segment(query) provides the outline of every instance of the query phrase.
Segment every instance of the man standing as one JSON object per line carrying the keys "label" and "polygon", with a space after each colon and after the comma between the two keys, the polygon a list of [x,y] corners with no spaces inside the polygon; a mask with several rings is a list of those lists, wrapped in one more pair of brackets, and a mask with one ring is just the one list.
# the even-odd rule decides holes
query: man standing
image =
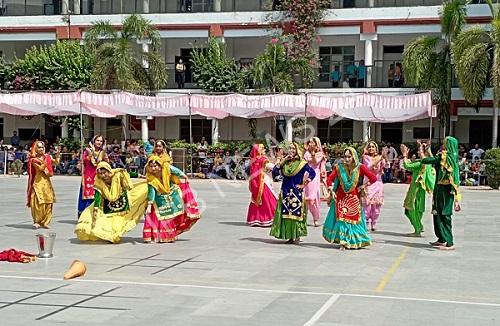
{"label": "man standing", "polygon": [[334,71],[331,72],[332,88],[339,88],[340,81],[342,80],[342,74],[339,70],[339,66],[335,66]]}
{"label": "man standing", "polygon": [[11,145],[16,148],[19,147],[20,141],[20,139],[18,135],[17,136],[17,131],[13,131],[13,135],[10,140],[11,141]]}
{"label": "man standing", "polygon": [[479,144],[475,144],[475,147],[469,151],[469,153],[471,156],[473,162],[478,161],[480,160],[485,152],[484,150],[479,147]]}
{"label": "man standing", "polygon": [[155,138],[154,137],[150,137],[148,141],[148,142],[145,143],[144,148],[145,153],[149,156],[152,154],[154,147],[155,142]]}
{"label": "man standing", "polygon": [[178,63],[175,66],[175,78],[179,89],[183,89],[184,88],[185,78],[185,73],[186,67],[182,59],[179,59]]}
{"label": "man standing", "polygon": [[365,86],[366,67],[365,64],[364,60],[360,60],[357,70],[357,83],[358,88],[364,88]]}

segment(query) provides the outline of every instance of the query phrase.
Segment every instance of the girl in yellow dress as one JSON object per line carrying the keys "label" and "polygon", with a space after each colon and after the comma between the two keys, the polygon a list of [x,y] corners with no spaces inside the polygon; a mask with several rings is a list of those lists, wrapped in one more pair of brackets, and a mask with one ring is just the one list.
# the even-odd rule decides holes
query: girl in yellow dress
{"label": "girl in yellow dress", "polygon": [[121,236],[135,227],[137,223],[143,216],[146,208],[148,189],[147,182],[143,181],[133,184],[127,171],[123,169],[112,169],[110,165],[106,162],[100,162],[97,166],[97,173],[94,184],[95,190],[94,202],[86,209],[82,212],[75,230],[78,240],[87,241],[105,240],[113,243],[117,243],[121,240]]}
{"label": "girl in yellow dress", "polygon": [[56,201],[55,194],[50,178],[54,173],[53,165],[59,164],[59,149],[54,160],[50,155],[45,153],[45,144],[41,141],[35,141],[31,149],[30,155],[27,166],[28,179],[27,194],[27,207],[31,208],[34,229],[37,229],[41,226],[45,228],[49,228],[53,213],[53,205]]}

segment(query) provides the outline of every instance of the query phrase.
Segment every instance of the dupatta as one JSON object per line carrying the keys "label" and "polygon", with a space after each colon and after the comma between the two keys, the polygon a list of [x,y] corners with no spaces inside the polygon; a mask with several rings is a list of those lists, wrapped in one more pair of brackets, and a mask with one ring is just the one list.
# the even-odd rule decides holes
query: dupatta
{"label": "dupatta", "polygon": [[296,157],[299,158],[292,161],[288,161],[283,165],[282,170],[284,175],[290,177],[290,176],[294,176],[301,171],[303,167],[308,163],[304,160],[303,155],[303,151],[300,146],[296,143],[295,142],[291,144],[294,146],[296,150]]}
{"label": "dupatta", "polygon": [[27,207],[31,207],[31,198],[33,191],[34,186],[34,182],[37,172],[37,168],[33,167],[33,163],[41,165],[45,163],[45,174],[49,177],[53,176],[54,173],[52,164],[52,160],[51,155],[45,154],[41,157],[37,157],[36,148],[37,144],[41,143],[44,147],[46,143],[36,140],[32,145],[27,165],[28,182],[27,189]]}
{"label": "dupatta", "polygon": [[99,175],[96,176],[94,184],[94,188],[100,192],[104,198],[111,202],[118,200],[122,194],[124,189],[129,190],[133,188],[132,182],[128,173],[125,169],[112,169],[110,165],[106,162],[100,162],[97,166],[97,170],[101,169],[105,169],[111,173],[112,175],[111,185],[109,185],[103,181]]}
{"label": "dupatta", "polygon": [[[171,173],[169,163],[159,156],[157,155],[153,155],[149,157],[147,163],[146,178],[149,185],[153,186],[158,193],[166,194],[170,193],[170,185]],[[161,172],[161,179],[156,176],[150,171],[149,166],[150,162],[154,162],[160,165],[162,169]]]}
{"label": "dupatta", "polygon": [[254,144],[251,151],[250,156],[251,157],[250,170],[249,187],[251,194],[251,199],[254,204],[258,205],[262,205],[262,196],[264,188],[264,175],[265,177],[264,171],[265,165],[269,162],[268,158],[264,155],[259,154],[260,149],[264,148],[264,145],[260,144]]}
{"label": "dupatta", "polygon": [[349,172],[345,164],[338,164],[336,168],[338,177],[336,179],[333,188],[335,192],[340,184],[346,195],[340,200],[335,200],[336,206],[336,216],[338,220],[348,223],[355,224],[359,224],[361,220],[361,202],[357,190],[360,174],[360,165],[359,158],[355,149],[349,146],[345,151],[349,151],[353,157],[354,163],[353,169]]}

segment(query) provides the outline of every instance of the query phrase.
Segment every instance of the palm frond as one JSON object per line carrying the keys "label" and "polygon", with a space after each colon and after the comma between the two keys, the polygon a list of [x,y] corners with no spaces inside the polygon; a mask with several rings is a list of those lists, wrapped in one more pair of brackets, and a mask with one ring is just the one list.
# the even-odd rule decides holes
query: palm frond
{"label": "palm frond", "polygon": [[487,43],[477,43],[463,49],[462,49],[460,57],[456,58],[456,64],[455,68],[458,80],[466,101],[474,105],[478,103],[482,99],[488,80],[490,69],[490,56],[488,52],[489,46]]}
{"label": "palm frond", "polygon": [[490,43],[491,41],[490,35],[488,33],[484,28],[478,26],[474,26],[462,32],[456,37],[452,43],[452,50],[453,58],[455,62],[459,61],[462,56],[467,49],[477,44],[481,44]]}
{"label": "palm frond", "polygon": [[164,59],[158,52],[149,52],[146,54],[144,54],[147,61],[149,65],[148,72],[147,74],[150,81],[150,90],[155,90],[160,89],[166,86],[168,78],[167,70]]}
{"label": "palm frond", "polygon": [[143,17],[139,15],[133,14],[125,19],[123,23],[122,37],[130,39],[145,40],[150,40],[153,48],[155,50],[159,49],[161,42],[161,38],[159,33],[150,20],[148,20]]}
{"label": "palm frond", "polygon": [[104,42],[111,40],[115,40],[117,37],[117,30],[111,25],[109,20],[107,21],[100,20],[100,21],[93,22],[91,27],[87,31],[85,35],[85,43],[92,49],[94,49]]}
{"label": "palm frond", "polygon": [[443,3],[440,12],[440,18],[441,22],[442,32],[448,40],[452,40],[455,36],[459,34],[462,29],[466,24],[467,6],[471,0],[451,0]]}
{"label": "palm frond", "polygon": [[434,74],[434,65],[435,55],[440,39],[436,37],[422,36],[412,41],[405,47],[403,55],[403,65],[405,68],[405,74],[408,81],[420,88],[425,89],[429,89],[433,88],[431,76]]}

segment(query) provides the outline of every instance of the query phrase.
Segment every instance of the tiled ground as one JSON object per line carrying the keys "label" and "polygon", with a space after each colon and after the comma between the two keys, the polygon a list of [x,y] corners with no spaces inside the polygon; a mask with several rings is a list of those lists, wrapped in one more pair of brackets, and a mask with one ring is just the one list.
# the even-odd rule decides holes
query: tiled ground
{"label": "tiled ground", "polygon": [[[0,263],[0,325],[53,325],[63,323],[121,325],[294,325],[440,325],[500,325],[500,192],[476,189],[464,190],[463,211],[454,217],[457,252],[443,252],[430,248],[426,242],[433,240],[430,214],[425,216],[426,238],[409,238],[404,235],[412,230],[402,213],[401,203],[406,189],[406,185],[389,185],[378,231],[373,234],[374,245],[366,250],[341,252],[321,239],[321,228],[310,227],[308,236],[299,246],[287,245],[268,236],[269,229],[249,228],[245,223],[249,194],[245,183],[198,181],[192,183],[205,210],[202,220],[175,244],[143,244],[141,237],[141,225],[124,237],[122,243],[115,245],[104,243],[81,243],[74,237],[75,211],[79,178],[55,177],[54,183],[58,199],[52,229],[57,235],[54,258],[27,264]],[[0,249],[15,248],[37,253],[29,212],[24,205],[26,178],[0,177]],[[62,275],[75,258],[86,262],[88,272],[83,278],[63,282]]]}

